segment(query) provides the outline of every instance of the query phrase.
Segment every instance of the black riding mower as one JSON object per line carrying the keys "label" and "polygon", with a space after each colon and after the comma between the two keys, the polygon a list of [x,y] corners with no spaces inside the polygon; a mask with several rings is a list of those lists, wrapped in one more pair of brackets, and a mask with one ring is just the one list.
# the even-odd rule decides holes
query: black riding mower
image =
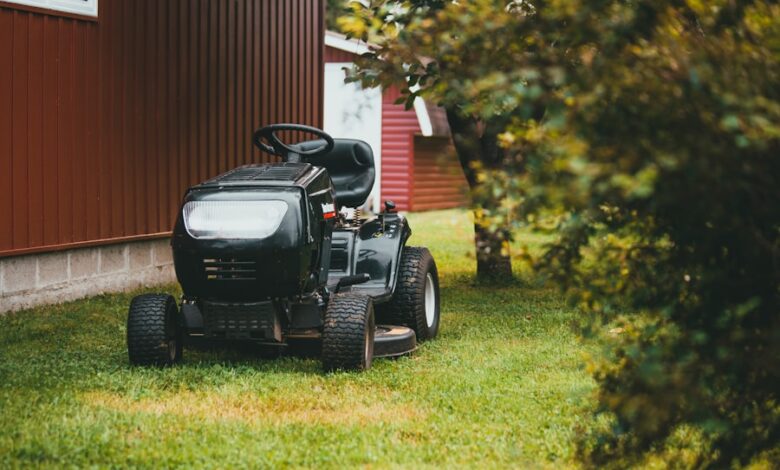
{"label": "black riding mower", "polygon": [[[291,124],[276,124],[255,131],[254,142],[261,150],[281,158],[281,162],[241,166],[188,189],[173,230],[171,242],[176,275],[184,293],[180,304],[169,294],[150,294],[134,297],[128,311],[127,338],[130,363],[138,365],[170,365],[181,361],[184,342],[251,343],[282,349],[305,342],[320,347],[324,370],[363,370],[369,368],[374,357],[393,357],[411,353],[420,342],[437,336],[440,315],[438,277],[435,262],[427,249],[405,246],[412,232],[406,220],[388,200],[382,213],[365,218],[359,208],[366,202],[376,177],[371,147],[361,140],[335,139],[317,128]],[[286,145],[276,134],[283,131],[312,134],[319,139]]]}

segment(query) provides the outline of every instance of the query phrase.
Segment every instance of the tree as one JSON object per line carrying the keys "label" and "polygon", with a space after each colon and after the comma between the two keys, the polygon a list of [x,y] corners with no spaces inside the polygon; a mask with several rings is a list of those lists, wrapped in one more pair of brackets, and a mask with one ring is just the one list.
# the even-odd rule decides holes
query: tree
{"label": "tree", "polygon": [[[522,153],[531,168],[521,186],[537,191],[533,197],[539,206],[565,209],[561,238],[537,264],[570,289],[586,310],[620,323],[624,332],[611,339],[612,353],[591,365],[599,385],[600,410],[613,417],[612,426],[582,444],[583,454],[599,464],[618,458],[634,459],[692,425],[710,451],[701,453],[694,465],[719,467],[746,463],[761,452],[776,449],[780,434],[778,398],[780,343],[780,190],[780,9],[770,2],[640,2],[583,3],[576,15],[562,15],[572,34],[564,35],[569,63],[564,87],[559,89],[564,103],[549,102],[544,123],[518,123],[512,133],[516,151]],[[539,10],[539,21],[562,20],[561,12]],[[596,19],[611,18],[610,24],[601,26]]]}
{"label": "tree", "polygon": [[[558,239],[535,265],[567,287],[586,311],[621,325],[607,356],[590,364],[599,385],[599,409],[612,419],[610,428],[595,432],[581,443],[582,455],[596,463],[630,463],[691,425],[708,450],[699,454],[694,465],[719,467],[747,463],[759,453],[776,449],[780,433],[778,397],[780,342],[780,46],[780,9],[772,2],[752,1],[707,3],[666,1],[606,2],[571,4],[572,11],[551,6],[537,8],[535,29],[550,43],[557,36],[558,48],[538,64],[558,63],[565,74],[560,86],[547,86],[553,92],[544,96],[545,118],[538,122],[515,122],[509,137],[511,151],[523,156],[525,169],[516,185],[525,201],[515,219],[553,209],[562,214]],[[553,37],[544,33],[553,23],[560,25]]]}
{"label": "tree", "polygon": [[338,18],[343,15],[348,11],[347,7],[350,0],[327,0],[325,14],[325,22],[327,30],[336,31],[338,30]]}
{"label": "tree", "polygon": [[495,217],[502,196],[484,183],[480,171],[498,170],[504,166],[505,154],[497,139],[514,116],[529,116],[532,111],[514,103],[501,103],[500,89],[518,76],[516,56],[525,53],[525,47],[514,43],[516,23],[511,12],[505,10],[506,2],[498,0],[482,0],[459,3],[432,0],[402,2],[388,1],[371,2],[368,6],[358,2],[351,3],[352,14],[340,19],[341,29],[350,36],[372,41],[376,46],[373,51],[359,58],[353,78],[370,87],[400,85],[404,95],[401,99],[410,107],[416,97],[423,96],[445,108],[456,151],[470,188],[474,204],[477,275],[480,279],[510,278],[512,273],[509,245],[511,230],[504,218]]}
{"label": "tree", "polygon": [[[780,8],[774,0],[690,0],[422,1],[378,2],[359,8],[342,24],[355,35],[377,40],[380,48],[361,63],[360,79],[371,85],[406,80],[409,98],[421,94],[438,98],[453,114],[465,122],[466,158],[479,192],[497,198],[486,208],[491,225],[500,229],[554,219],[557,238],[532,264],[565,288],[590,319],[585,332],[612,331],[603,337],[608,352],[589,364],[599,385],[597,402],[609,425],[586,432],[580,443],[581,456],[591,464],[625,466],[661,449],[682,433],[697,434],[700,447],[687,465],[716,468],[744,464],[761,455],[780,460],[780,410],[780,182]],[[475,135],[486,135],[500,143],[500,164],[484,164]]]}

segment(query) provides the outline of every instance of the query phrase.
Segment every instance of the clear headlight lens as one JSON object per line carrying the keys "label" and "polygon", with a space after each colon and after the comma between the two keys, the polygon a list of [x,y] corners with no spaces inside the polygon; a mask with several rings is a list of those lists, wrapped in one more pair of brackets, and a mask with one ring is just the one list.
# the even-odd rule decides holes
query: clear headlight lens
{"label": "clear headlight lens", "polygon": [[186,230],[194,239],[261,239],[272,235],[279,227],[288,209],[287,202],[276,200],[266,200],[264,201],[192,201],[185,204],[183,210],[183,217]]}

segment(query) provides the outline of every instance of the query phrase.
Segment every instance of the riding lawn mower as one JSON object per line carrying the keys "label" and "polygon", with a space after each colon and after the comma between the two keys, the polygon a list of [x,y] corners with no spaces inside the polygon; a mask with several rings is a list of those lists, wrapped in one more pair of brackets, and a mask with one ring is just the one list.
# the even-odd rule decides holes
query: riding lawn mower
{"label": "riding lawn mower", "polygon": [[[204,340],[234,344],[251,343],[283,350],[304,343],[314,344],[320,351],[325,371],[369,369],[373,358],[402,356],[416,350],[417,343],[435,338],[440,324],[439,286],[436,265],[428,249],[406,246],[412,230],[404,216],[396,212],[393,202],[386,201],[382,213],[366,217],[361,210],[371,192],[376,175],[371,147],[361,140],[335,139],[318,128],[293,124],[277,124],[260,128],[254,135],[254,143],[263,151],[280,158],[277,163],[243,165],[188,189],[174,227],[171,242],[176,275],[183,292],[180,304],[169,294],[146,294],[135,297],[130,304],[127,327],[127,344],[131,364],[165,366],[181,362],[184,342]],[[319,138],[294,144],[285,143],[277,134],[282,132],[307,133]]]}

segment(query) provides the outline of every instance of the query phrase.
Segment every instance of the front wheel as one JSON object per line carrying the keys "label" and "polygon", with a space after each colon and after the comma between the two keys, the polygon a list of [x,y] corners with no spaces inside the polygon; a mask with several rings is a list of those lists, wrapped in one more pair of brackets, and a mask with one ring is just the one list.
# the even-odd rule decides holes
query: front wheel
{"label": "front wheel", "polygon": [[405,326],[414,330],[418,341],[422,342],[436,337],[439,329],[440,319],[439,284],[437,269],[435,262],[429,250],[423,247],[404,247],[401,255],[401,259],[395,291],[390,301],[377,307],[379,323]]}
{"label": "front wheel", "polygon": [[372,299],[365,295],[353,293],[332,294],[326,310],[324,321],[322,339],[322,360],[324,369],[329,372],[337,370],[354,371],[361,371],[370,368],[373,356],[375,327],[374,310]]}
{"label": "front wheel", "polygon": [[132,365],[157,366],[167,366],[180,362],[182,355],[182,335],[178,320],[178,308],[175,300],[172,296],[165,294],[146,294],[135,297],[132,301],[128,312],[127,333],[127,340],[129,360]]}

